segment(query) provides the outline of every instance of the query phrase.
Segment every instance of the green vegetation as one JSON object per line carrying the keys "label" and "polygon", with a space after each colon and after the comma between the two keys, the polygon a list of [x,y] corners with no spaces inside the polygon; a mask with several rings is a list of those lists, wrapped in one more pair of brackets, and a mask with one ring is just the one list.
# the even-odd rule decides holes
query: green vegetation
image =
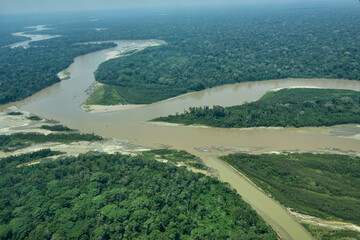
{"label": "green vegetation", "polygon": [[77,44],[67,37],[60,37],[60,38],[30,43],[32,47],[25,49],[21,47],[12,49],[7,47],[0,47],[0,104],[21,100],[61,80],[55,74],[65,69],[72,63],[75,57],[114,46],[114,43],[94,44],[81,45]]}
{"label": "green vegetation", "polygon": [[176,164],[178,163],[182,163],[188,166],[199,169],[207,169],[207,168],[202,162],[199,158],[183,150],[180,151],[172,149],[157,149],[155,150],[147,151],[143,153],[144,156],[155,157],[155,159],[160,160],[164,160],[164,159],[168,161]]}
{"label": "green vegetation", "polygon": [[61,152],[59,151],[52,151],[49,149],[43,149],[38,151],[17,156],[12,156],[0,159],[0,168],[4,169],[7,168],[7,169],[16,167],[29,163],[43,159],[48,157],[55,156],[61,154]]}
{"label": "green vegetation", "polygon": [[[16,31],[5,30],[5,31],[1,29],[0,32],[0,47],[12,44],[13,43],[29,40],[31,39],[26,37],[20,36],[13,36],[12,33]],[[5,26],[0,26],[3,27]]]}
{"label": "green vegetation", "polygon": [[[347,9],[297,9],[267,12],[259,10],[255,13],[233,8],[216,12],[198,12],[184,16],[174,15],[162,21],[158,19],[149,19],[138,35],[149,36],[161,36],[169,44],[158,47],[149,48],[126,57],[114,59],[101,64],[95,74],[96,80],[102,83],[121,87],[118,93],[130,104],[142,104],[151,103],[189,92],[196,91],[221,85],[239,82],[289,78],[333,78],[360,79],[360,71],[356,64],[360,61],[360,54],[357,54],[360,48],[360,42],[353,39],[360,30],[360,19],[357,12]],[[134,20],[134,30],[140,28]],[[133,32],[130,36],[137,36]]]}
{"label": "green vegetation", "polygon": [[68,143],[80,141],[99,141],[103,139],[102,137],[92,134],[68,133],[61,133],[53,134],[53,133],[46,135],[38,133],[15,133],[17,134],[5,135],[0,135],[0,150],[5,151],[14,151],[18,149],[23,148],[35,143],[53,142],[57,142]]}
{"label": "green vegetation", "polygon": [[344,230],[340,230],[330,229],[326,227],[316,226],[308,224],[302,224],[314,237],[315,239],[320,240],[345,240],[360,239],[360,233],[356,231]]}
{"label": "green vegetation", "polygon": [[[98,45],[80,45],[76,43],[114,39],[160,39],[166,41],[166,45],[149,48],[122,58],[114,59],[102,64],[96,74],[96,79],[102,83],[122,87],[117,89],[116,100],[109,102],[148,103],[158,101],[185,93],[230,83],[285,78],[335,78],[360,79],[360,69],[357,65],[360,60],[360,42],[354,38],[360,30],[360,19],[357,9],[344,6],[338,9],[332,8],[285,9],[257,10],[239,7],[170,12],[168,16],[161,16],[157,13],[124,11],[115,13],[106,13],[101,16],[102,22],[89,22],[87,18],[80,20],[81,16],[76,16],[74,21],[68,20],[62,21],[59,15],[53,21],[49,19],[33,20],[39,22],[48,21],[53,28],[40,33],[62,35],[62,37],[31,43],[29,49],[15,48],[0,48],[0,103],[19,100],[59,81],[55,74],[66,68],[76,56],[113,46],[109,43]],[[19,31],[30,22],[24,21],[14,26],[4,21],[3,28],[6,34],[0,35],[0,41],[9,42],[8,38],[13,38],[9,33]],[[107,28],[102,31],[97,31],[93,28]]]}
{"label": "green vegetation", "polygon": [[23,113],[19,112],[10,112],[6,114],[9,115],[13,115],[14,116],[19,115],[23,115]]}
{"label": "green vegetation", "polygon": [[38,164],[17,168],[14,163],[7,161],[0,169],[0,239],[265,239],[277,239],[276,235],[255,212],[234,190],[230,190],[226,184],[205,175],[189,171],[182,167],[178,168],[168,164],[161,163],[145,156],[132,157],[118,154],[110,155],[93,152],[75,157],[60,157],[56,161],[44,159]]}
{"label": "green vegetation", "polygon": [[360,123],[360,92],[348,90],[316,89],[284,89],[274,92],[268,92],[258,101],[241,105],[229,107],[214,106],[213,108],[205,107],[192,107],[183,114],[172,115],[157,118],[151,121],[160,121],[185,124],[200,124],[214,127],[235,128],[258,127],[285,127],[292,126],[296,127],[313,126],[329,126],[339,124]]}
{"label": "green vegetation", "polygon": [[283,153],[281,154],[265,154],[259,155],[237,154],[232,154],[221,158],[222,159],[250,178],[254,183],[266,192],[270,194],[282,204],[295,210],[301,213],[310,215],[326,219],[341,219],[352,222],[356,224],[360,224],[360,158],[343,155],[299,153]]}
{"label": "green vegetation", "polygon": [[38,116],[34,115],[31,116],[27,117],[27,119],[35,121],[40,121],[43,119]]}
{"label": "green vegetation", "polygon": [[127,103],[123,97],[119,95],[120,88],[115,86],[106,85],[102,85],[97,88],[90,96],[86,101],[85,104],[90,105],[110,105],[121,104],[125,104]]}
{"label": "green vegetation", "polygon": [[62,131],[69,132],[74,131],[74,130],[62,125],[43,125],[39,128],[48,130],[53,131]]}

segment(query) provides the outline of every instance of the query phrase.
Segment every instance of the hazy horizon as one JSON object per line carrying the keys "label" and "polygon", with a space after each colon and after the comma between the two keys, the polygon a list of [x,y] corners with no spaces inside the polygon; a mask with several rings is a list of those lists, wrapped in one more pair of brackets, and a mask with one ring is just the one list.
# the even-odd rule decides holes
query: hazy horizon
{"label": "hazy horizon", "polygon": [[154,8],[158,7],[163,8],[167,8],[197,6],[226,5],[235,4],[254,5],[259,4],[270,5],[275,4],[279,5],[304,4],[308,6],[316,5],[318,6],[340,5],[355,4],[360,6],[359,2],[356,0],[344,0],[340,1],[334,0],[289,0],[233,0],[184,0],[175,2],[167,0],[121,0],[123,1],[109,0],[104,1],[96,0],[77,0],[76,2],[69,0],[58,1],[52,0],[35,0],[31,1],[25,0],[0,0],[0,15],[14,14],[37,13],[63,12],[70,11],[83,11],[104,10],[115,9],[138,8]]}

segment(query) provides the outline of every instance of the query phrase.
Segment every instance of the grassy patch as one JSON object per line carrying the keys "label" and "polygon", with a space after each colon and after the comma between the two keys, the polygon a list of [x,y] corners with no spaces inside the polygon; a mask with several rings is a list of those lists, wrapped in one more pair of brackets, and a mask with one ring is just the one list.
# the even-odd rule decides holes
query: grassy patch
{"label": "grassy patch", "polygon": [[360,233],[356,231],[344,230],[340,230],[330,229],[326,227],[316,226],[308,224],[302,224],[314,237],[317,240],[355,240],[360,239]]}
{"label": "grassy patch", "polygon": [[85,104],[90,105],[108,105],[125,104],[127,103],[123,97],[119,94],[118,90],[119,90],[116,86],[106,85],[102,85],[97,88],[90,96],[86,101]]}

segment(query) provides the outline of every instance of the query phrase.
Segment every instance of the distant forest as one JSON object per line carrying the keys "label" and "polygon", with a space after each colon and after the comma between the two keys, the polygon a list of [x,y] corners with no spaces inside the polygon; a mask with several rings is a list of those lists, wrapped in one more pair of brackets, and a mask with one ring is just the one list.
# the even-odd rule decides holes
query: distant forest
{"label": "distant forest", "polygon": [[[357,9],[342,9],[320,8],[316,9],[266,10],[252,11],[238,8],[228,9],[214,9],[170,11],[167,15],[157,11],[140,12],[131,11],[119,13],[98,13],[98,21],[92,21],[85,15],[75,16],[73,21],[63,19],[59,15],[54,21],[42,19],[41,24],[49,23],[53,29],[40,32],[46,34],[61,34],[59,38],[32,43],[33,48],[25,49],[11,49],[4,47],[0,48],[0,104],[22,99],[60,80],[54,75],[68,66],[74,57],[111,46],[110,44],[81,46],[74,43],[115,39],[163,39],[169,44],[159,47],[150,48],[127,57],[112,60],[102,64],[96,73],[96,80],[114,86],[115,96],[122,96],[129,103],[150,103],[191,91],[195,91],[219,85],[238,82],[284,78],[313,78],[317,77],[332,78],[360,79],[359,55],[360,43],[358,35],[360,28],[360,19]],[[15,32],[20,29],[19,24],[8,26],[0,36],[0,42],[3,46],[14,41],[10,34],[12,26]],[[22,22],[22,27],[31,24]],[[99,32],[94,28],[105,28]]]}
{"label": "distant forest", "polygon": [[360,29],[360,18],[357,11],[314,9],[303,9],[288,11],[278,11],[259,14],[248,14],[240,12],[230,12],[196,16],[192,15],[187,18],[165,17],[166,21],[159,26],[148,26],[151,31],[164,38],[169,44],[160,47],[150,48],[127,57],[115,59],[101,64],[95,75],[97,81],[114,86],[115,96],[119,95],[125,98],[126,102],[139,104],[155,102],[189,92],[226,84],[248,81],[253,81],[288,78],[331,78],[360,79],[360,69],[358,65],[360,60],[359,50],[360,42],[357,37]]}

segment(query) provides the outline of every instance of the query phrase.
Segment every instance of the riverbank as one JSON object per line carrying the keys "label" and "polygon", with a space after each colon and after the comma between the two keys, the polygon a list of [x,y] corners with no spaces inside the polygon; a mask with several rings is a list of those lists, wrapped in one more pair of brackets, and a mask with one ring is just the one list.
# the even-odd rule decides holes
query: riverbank
{"label": "riverbank", "polygon": [[[106,139],[99,141],[76,141],[68,143],[63,143],[55,141],[47,142],[43,143],[27,144],[11,151],[0,151],[0,158],[29,153],[43,149],[50,149],[53,151],[61,151],[63,156],[77,156],[80,154],[92,151],[102,152],[111,154],[118,152],[122,154],[128,154],[132,155],[144,151],[151,150],[148,148],[132,144],[129,141],[112,138],[110,139]],[[37,133],[46,135],[59,133],[50,130],[42,129],[41,126],[45,125],[52,126],[58,124],[58,122],[53,120],[38,118],[41,120],[30,120],[33,115],[28,112],[20,112],[13,108],[17,112],[22,114],[20,115],[7,115],[12,111],[10,110],[0,111],[0,135],[7,135],[19,133]]]}
{"label": "riverbank", "polygon": [[[151,39],[153,40],[150,40],[144,44],[133,48],[119,50],[108,52],[105,61],[111,60],[112,59],[116,59],[116,58],[129,56],[145,49],[149,47],[161,46],[162,45],[166,44],[166,42],[162,40],[157,40]],[[115,41],[114,41],[115,43],[117,42]],[[133,44],[134,46],[136,45],[134,44]]]}

